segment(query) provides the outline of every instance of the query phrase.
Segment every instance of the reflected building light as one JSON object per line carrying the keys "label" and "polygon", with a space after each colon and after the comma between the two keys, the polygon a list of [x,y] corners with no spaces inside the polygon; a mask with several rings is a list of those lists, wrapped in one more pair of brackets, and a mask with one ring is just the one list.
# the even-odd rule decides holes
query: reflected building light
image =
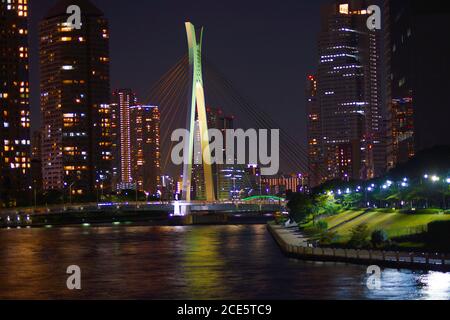
{"label": "reflected building light", "polygon": [[448,273],[435,272],[431,272],[420,278],[420,283],[424,284],[424,293],[427,299],[436,300],[447,300],[449,296],[450,288],[450,274]]}

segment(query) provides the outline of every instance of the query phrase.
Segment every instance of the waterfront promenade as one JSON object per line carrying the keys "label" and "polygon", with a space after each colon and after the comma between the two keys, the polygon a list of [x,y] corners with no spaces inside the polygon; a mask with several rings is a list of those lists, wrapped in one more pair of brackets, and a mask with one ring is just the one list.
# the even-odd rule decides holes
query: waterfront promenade
{"label": "waterfront promenade", "polygon": [[308,239],[299,232],[298,228],[288,228],[271,223],[266,226],[285,255],[303,260],[344,262],[356,264],[369,265],[376,265],[393,268],[400,268],[424,270],[432,270],[450,272],[450,255],[438,253],[426,253],[373,250],[343,249],[314,247],[309,245]]}

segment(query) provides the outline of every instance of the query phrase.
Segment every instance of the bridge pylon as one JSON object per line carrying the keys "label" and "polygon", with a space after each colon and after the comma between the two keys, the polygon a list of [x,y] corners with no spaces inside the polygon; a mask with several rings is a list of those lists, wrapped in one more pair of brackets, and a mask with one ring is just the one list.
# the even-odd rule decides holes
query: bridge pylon
{"label": "bridge pylon", "polygon": [[185,158],[183,170],[183,200],[187,201],[191,201],[192,176],[194,149],[194,140],[196,119],[198,118],[202,155],[202,160],[204,176],[206,196],[206,201],[215,201],[216,199],[214,187],[211,160],[210,144],[210,139],[208,131],[208,127],[205,98],[202,68],[202,53],[203,27],[200,30],[198,39],[195,27],[191,22],[186,22],[186,27],[189,49],[189,63],[192,86],[192,94],[190,103],[187,114],[187,124],[186,126],[189,131],[189,140],[185,142],[188,144],[184,149],[188,154],[188,159]]}

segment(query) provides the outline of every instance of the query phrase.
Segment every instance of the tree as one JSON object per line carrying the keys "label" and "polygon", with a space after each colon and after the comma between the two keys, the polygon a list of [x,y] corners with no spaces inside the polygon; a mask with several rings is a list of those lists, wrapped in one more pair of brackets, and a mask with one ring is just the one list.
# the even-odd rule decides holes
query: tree
{"label": "tree", "polygon": [[349,209],[357,207],[362,203],[363,199],[363,195],[360,193],[353,193],[349,194],[343,195],[342,204],[345,208]]}
{"label": "tree", "polygon": [[367,240],[369,236],[369,232],[367,224],[360,224],[352,229],[351,232],[351,237],[349,243],[349,245],[356,248],[360,248],[364,247],[368,245],[368,241]]}
{"label": "tree", "polygon": [[290,199],[287,206],[290,211],[291,217],[294,221],[300,224],[304,223],[307,218],[312,214],[313,204],[311,198],[307,195],[300,193],[291,194]]}
{"label": "tree", "polygon": [[333,194],[329,193],[325,194],[320,194],[314,197],[314,213],[318,215],[325,214],[330,215],[337,214],[341,208],[337,203],[335,198]]}

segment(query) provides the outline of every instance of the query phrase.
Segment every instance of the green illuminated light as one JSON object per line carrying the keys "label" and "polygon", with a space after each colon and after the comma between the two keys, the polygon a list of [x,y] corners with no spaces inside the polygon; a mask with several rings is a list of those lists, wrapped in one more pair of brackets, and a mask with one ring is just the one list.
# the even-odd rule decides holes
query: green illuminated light
{"label": "green illuminated light", "polygon": [[251,196],[253,197],[249,197],[242,200],[245,201],[263,200],[270,200],[281,201],[285,201],[285,199],[275,196]]}

